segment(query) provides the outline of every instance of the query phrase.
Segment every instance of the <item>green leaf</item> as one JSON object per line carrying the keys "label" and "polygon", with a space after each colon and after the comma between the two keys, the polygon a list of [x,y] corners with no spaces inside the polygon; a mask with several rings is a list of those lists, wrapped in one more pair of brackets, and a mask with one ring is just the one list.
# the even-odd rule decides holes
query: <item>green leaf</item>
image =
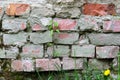
{"label": "green leaf", "polygon": [[60,32],[57,28],[56,31],[57,33],[61,33]]}
{"label": "green leaf", "polygon": [[58,27],[58,22],[54,22],[54,26],[57,27]]}
{"label": "green leaf", "polygon": [[51,37],[53,35],[54,31],[52,29],[50,32]]}

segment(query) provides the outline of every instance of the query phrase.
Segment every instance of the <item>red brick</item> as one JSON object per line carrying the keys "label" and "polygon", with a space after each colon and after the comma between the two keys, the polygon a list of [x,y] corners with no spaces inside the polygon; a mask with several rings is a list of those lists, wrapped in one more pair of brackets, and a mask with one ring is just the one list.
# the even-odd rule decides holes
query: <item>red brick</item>
{"label": "red brick", "polygon": [[77,30],[77,28],[76,24],[77,24],[76,20],[66,19],[60,19],[56,18],[56,19],[53,20],[57,22],[58,22],[58,26],[59,30]]}
{"label": "red brick", "polygon": [[113,4],[98,4],[92,3],[88,3],[84,5],[83,8],[83,14],[88,15],[98,16],[111,15],[115,15],[116,13],[115,9],[115,5]]}
{"label": "red brick", "polygon": [[13,60],[11,64],[12,71],[23,71],[22,62],[23,61],[17,60]]}
{"label": "red brick", "polygon": [[16,16],[22,15],[29,12],[30,10],[30,6],[27,4],[22,4],[13,3],[9,4],[9,6],[7,8],[6,13],[7,15]]}
{"label": "red brick", "polygon": [[[60,61],[57,57],[57,59],[36,59],[36,68],[37,68],[41,71],[57,71],[62,68],[61,67]],[[57,68],[57,66],[58,66],[58,67]],[[59,68],[59,69],[58,70],[58,68]]]}
{"label": "red brick", "polygon": [[106,32],[120,32],[120,20],[115,20],[111,21],[104,21],[103,30]]}
{"label": "red brick", "polygon": [[12,71],[25,71],[29,72],[34,70],[34,67],[33,60],[13,60],[11,64]]}

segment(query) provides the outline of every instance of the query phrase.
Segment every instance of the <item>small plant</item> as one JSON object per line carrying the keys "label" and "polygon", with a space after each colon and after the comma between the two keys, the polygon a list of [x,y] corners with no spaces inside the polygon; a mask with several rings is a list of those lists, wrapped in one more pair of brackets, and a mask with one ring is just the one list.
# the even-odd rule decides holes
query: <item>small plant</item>
{"label": "small plant", "polygon": [[50,35],[53,36],[54,32],[60,33],[58,32],[60,32],[58,26],[58,22],[51,20],[48,26],[48,28],[50,31]]}

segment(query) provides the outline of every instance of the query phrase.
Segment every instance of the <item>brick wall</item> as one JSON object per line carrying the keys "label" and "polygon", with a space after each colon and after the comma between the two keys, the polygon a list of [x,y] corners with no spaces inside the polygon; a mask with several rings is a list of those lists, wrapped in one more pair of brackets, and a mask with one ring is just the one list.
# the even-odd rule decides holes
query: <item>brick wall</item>
{"label": "brick wall", "polygon": [[[4,58],[5,60],[9,60],[8,66],[5,67],[7,67],[9,71],[20,71],[31,72],[37,70],[35,69],[39,69],[39,71],[58,71],[58,68],[55,66],[59,66],[59,69],[68,70],[73,70],[75,69],[84,70],[84,64],[87,60],[88,65],[91,65],[91,68],[106,69],[111,67],[111,63],[116,69],[117,57],[117,55],[119,51],[120,41],[120,5],[120,0],[115,0],[117,1],[111,0],[68,0],[0,0],[0,36],[0,55],[1,63],[3,63]],[[60,31],[60,33],[55,32],[53,36],[50,35],[50,31],[48,28],[49,23],[52,19],[53,20],[58,23],[58,27]],[[1,64],[1,71],[4,71],[3,65]]]}

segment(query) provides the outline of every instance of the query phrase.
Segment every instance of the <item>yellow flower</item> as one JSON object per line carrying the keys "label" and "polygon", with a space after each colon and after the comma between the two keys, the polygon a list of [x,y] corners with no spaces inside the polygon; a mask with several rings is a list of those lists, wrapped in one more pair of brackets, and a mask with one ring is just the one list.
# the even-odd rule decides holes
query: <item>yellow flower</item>
{"label": "yellow flower", "polygon": [[104,71],[104,75],[106,76],[110,75],[110,70],[108,69]]}

